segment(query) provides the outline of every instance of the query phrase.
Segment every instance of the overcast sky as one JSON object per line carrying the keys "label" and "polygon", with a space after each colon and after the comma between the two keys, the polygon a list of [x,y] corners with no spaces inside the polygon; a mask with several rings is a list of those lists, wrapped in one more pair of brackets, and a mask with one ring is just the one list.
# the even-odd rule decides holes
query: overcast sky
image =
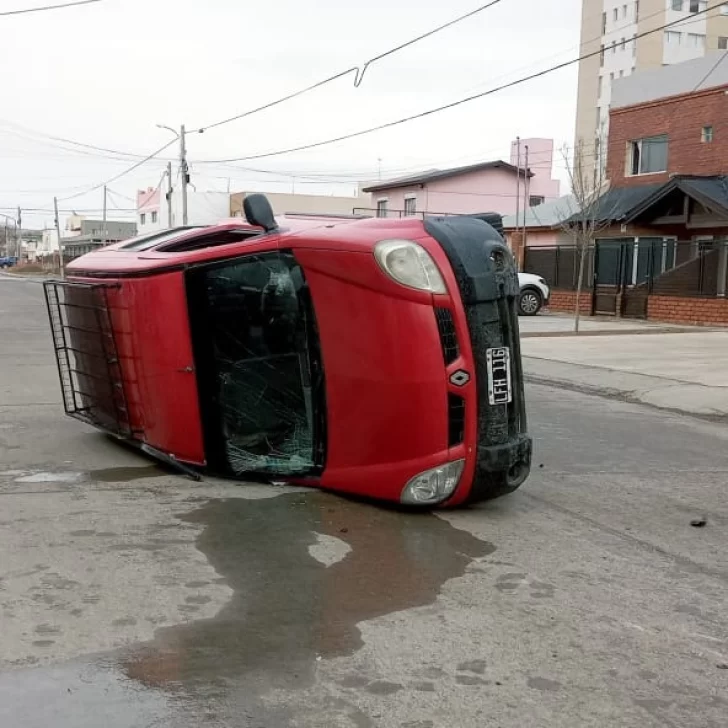
{"label": "overcast sky", "polygon": [[[0,17],[0,53],[4,101],[0,115],[0,213],[10,214],[17,205],[24,207],[23,226],[53,225],[51,212],[30,213],[30,208],[51,209],[54,193],[61,199],[101,183],[128,168],[135,159],[112,159],[100,152],[73,150],[42,135],[63,137],[98,146],[147,155],[173,137],[154,125],[187,126],[189,131],[259,105],[345,69],[483,4],[480,0],[370,0],[366,2],[279,0],[105,0],[95,4],[57,11]],[[509,142],[518,135],[555,138],[557,145],[572,143],[576,92],[576,66],[421,120],[352,140],[298,153],[229,165],[209,165],[203,161],[248,156],[329,138],[438,106],[578,55],[580,0],[502,0],[497,6],[371,66],[358,89],[350,76],[270,110],[189,138],[188,146],[194,184],[205,189],[252,189],[291,191],[292,179],[240,168],[297,174],[295,189],[300,192],[347,193],[353,188],[305,178],[328,174],[342,179],[377,178],[380,164],[383,177],[509,156]],[[131,207],[136,189],[157,185],[166,162],[160,158],[111,183],[110,206]],[[100,210],[103,193],[99,190],[61,203],[61,209]],[[0,11],[51,4],[62,0],[0,0]],[[177,153],[173,146],[163,158]]]}

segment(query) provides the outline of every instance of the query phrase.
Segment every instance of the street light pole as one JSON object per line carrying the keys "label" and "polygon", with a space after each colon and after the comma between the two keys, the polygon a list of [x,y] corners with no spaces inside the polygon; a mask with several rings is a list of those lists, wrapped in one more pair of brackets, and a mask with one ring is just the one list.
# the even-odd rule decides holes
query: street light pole
{"label": "street light pole", "polygon": [[16,240],[16,255],[19,262],[22,262],[22,216],[21,209],[18,205],[17,211],[18,213],[16,227],[16,231],[17,235]]}
{"label": "street light pole", "polygon": [[172,219],[172,198],[173,194],[172,175],[172,166],[171,162],[168,162],[167,169],[167,190],[166,195],[168,228],[173,228]]}
{"label": "street light pole", "polygon": [[[167,130],[174,134],[180,143],[179,159],[180,163],[181,190],[182,206],[182,224],[186,226],[188,223],[188,201],[187,190],[190,180],[189,170],[187,160],[186,137],[186,129],[184,123],[180,127],[179,133],[167,125],[156,124],[158,128]],[[196,133],[202,133],[202,129]],[[171,175],[170,177],[170,188],[171,186]]]}
{"label": "street light pole", "polygon": [[65,270],[63,257],[62,238],[61,240],[60,222],[58,210],[58,202],[57,197],[54,197],[55,225],[55,227],[58,239],[59,257],[59,272],[61,279],[65,278]]}
{"label": "street light pole", "polygon": [[187,226],[188,222],[188,207],[187,188],[189,181],[189,177],[186,154],[185,125],[183,124],[180,129],[180,161],[181,183],[182,209],[182,222],[183,226]]}

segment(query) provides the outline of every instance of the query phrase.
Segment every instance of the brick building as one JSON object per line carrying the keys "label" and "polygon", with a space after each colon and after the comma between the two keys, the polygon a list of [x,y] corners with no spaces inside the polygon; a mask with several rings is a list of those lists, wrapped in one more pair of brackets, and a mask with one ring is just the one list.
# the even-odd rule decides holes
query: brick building
{"label": "brick building", "polygon": [[[589,254],[588,288],[579,304],[584,312],[648,318],[677,323],[728,325],[728,57],[728,53],[718,52],[699,59],[636,74],[614,81],[608,143],[608,191],[599,199],[596,244]],[[527,249],[525,269],[545,276],[555,288],[554,305],[573,310],[575,299],[573,288],[574,251],[555,248],[551,251]]]}
{"label": "brick building", "polygon": [[641,73],[615,81],[609,124],[607,175],[612,187],[665,182],[675,175],[720,175],[728,173],[728,61],[726,52],[718,52],[693,61]]}

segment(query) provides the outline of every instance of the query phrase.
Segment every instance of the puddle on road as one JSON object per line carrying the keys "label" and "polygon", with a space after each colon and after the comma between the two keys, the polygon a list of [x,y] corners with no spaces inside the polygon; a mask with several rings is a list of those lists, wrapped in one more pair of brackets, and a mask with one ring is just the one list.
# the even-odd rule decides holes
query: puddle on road
{"label": "puddle on road", "polygon": [[[357,623],[390,613],[432,603],[447,580],[462,575],[471,560],[493,552],[495,547],[451,526],[448,522],[426,513],[407,513],[341,499],[322,493],[295,493],[258,501],[237,499],[212,502],[182,519],[205,526],[196,544],[235,593],[215,618],[159,630],[154,641],[127,655],[124,668],[128,676],[152,687],[182,686],[187,691],[208,693],[209,686],[245,683],[247,695],[279,687],[288,689],[306,686],[312,681],[317,659],[349,655],[363,645]],[[341,560],[326,564],[316,559],[310,552],[322,535],[342,540],[350,549]]]}
{"label": "puddle on road", "polygon": [[[312,684],[318,659],[350,655],[363,645],[357,623],[390,613],[432,603],[448,580],[462,575],[472,560],[492,553],[496,548],[430,514],[405,513],[316,493],[293,492],[262,500],[235,499],[214,501],[180,518],[204,526],[196,545],[235,593],[216,617],[158,630],[153,641],[107,654],[46,668],[21,669],[0,674],[0,724],[22,728],[129,728],[136,725],[163,728],[221,727],[231,725],[290,726],[296,705],[273,707],[262,698],[272,688],[296,689]],[[182,607],[193,617],[197,601],[206,597],[194,591]]]}

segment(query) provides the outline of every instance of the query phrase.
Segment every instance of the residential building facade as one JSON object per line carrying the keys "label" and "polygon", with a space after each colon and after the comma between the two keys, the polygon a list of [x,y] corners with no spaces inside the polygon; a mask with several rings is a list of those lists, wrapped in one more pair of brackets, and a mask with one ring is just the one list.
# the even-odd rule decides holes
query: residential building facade
{"label": "residential building facade", "polygon": [[609,110],[612,100],[612,90],[614,82],[641,70],[655,69],[701,57],[711,51],[728,48],[728,4],[722,0],[582,0],[581,32],[576,124],[576,142],[584,148],[585,172],[596,179],[601,179],[608,154],[604,146],[609,132]]}
{"label": "residential building facade", "polygon": [[[137,191],[137,227],[140,235],[183,225],[181,190],[178,186],[171,194],[171,216],[166,194],[160,187]],[[196,190],[191,185],[187,191],[188,225],[204,225],[216,223],[229,217],[229,206],[230,194],[226,192],[205,190]]]}
{"label": "residential building facade", "polygon": [[[608,187],[588,213],[590,225],[595,231],[593,248],[588,251],[587,288],[578,302],[584,313],[648,318],[668,322],[728,326],[728,132],[728,51],[716,51],[704,57],[635,74],[614,83],[608,142]],[[577,255],[574,246],[557,245],[550,248],[525,248],[525,270],[543,275],[555,289],[552,305],[574,309],[575,301],[574,285]],[[579,225],[578,216],[566,222]]]}
{"label": "residential building facade", "polygon": [[[497,160],[442,170],[436,169],[405,177],[381,182],[365,187],[363,191],[372,194],[372,208],[378,216],[402,216],[432,214],[470,214],[493,212],[509,215],[526,206],[536,206],[559,197],[560,182],[553,177],[553,141],[543,139],[524,139],[511,145],[511,162]],[[525,170],[526,146],[529,152],[529,169]],[[520,160],[518,151],[520,145]]]}
{"label": "residential building facade", "polygon": [[728,59],[728,51],[718,51],[699,59],[673,66],[640,73],[614,84],[608,145],[608,178],[612,186],[633,186],[666,181],[675,175],[719,175],[728,172]]}

